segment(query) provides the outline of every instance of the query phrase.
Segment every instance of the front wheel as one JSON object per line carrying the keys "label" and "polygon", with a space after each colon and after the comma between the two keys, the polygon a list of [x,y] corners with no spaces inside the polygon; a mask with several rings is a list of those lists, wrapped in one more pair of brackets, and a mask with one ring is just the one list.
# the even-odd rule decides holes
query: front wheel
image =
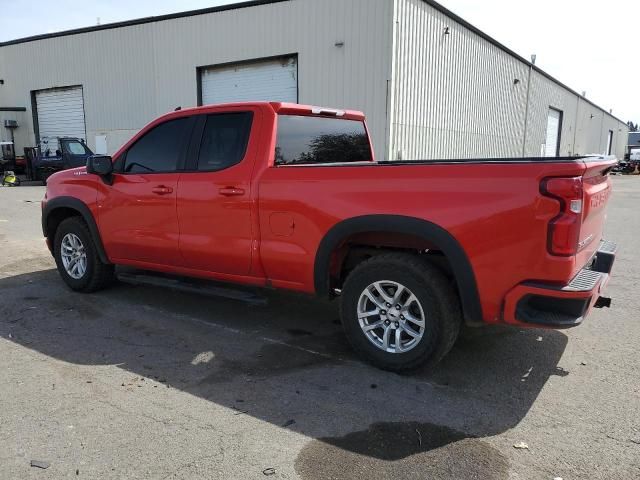
{"label": "front wheel", "polygon": [[341,302],[341,316],[346,335],[354,348],[360,355],[379,368],[396,372],[414,369],[426,365],[433,365],[442,359],[453,346],[460,330],[462,316],[458,298],[450,280],[445,277],[438,268],[416,255],[392,253],[374,257],[360,264],[349,274],[343,286]]}
{"label": "front wheel", "polygon": [[80,217],[73,217],[65,220],[61,223],[56,231],[54,243],[54,256],[59,273],[66,284],[73,290],[87,293],[99,290],[111,283],[114,277],[114,266],[102,262],[99,256],[92,237],[86,224]]}

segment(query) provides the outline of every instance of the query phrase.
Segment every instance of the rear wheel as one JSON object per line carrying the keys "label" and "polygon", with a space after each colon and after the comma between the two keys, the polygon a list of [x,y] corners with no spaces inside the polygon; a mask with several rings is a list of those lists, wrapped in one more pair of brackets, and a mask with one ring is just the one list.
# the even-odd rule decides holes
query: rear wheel
{"label": "rear wheel", "polygon": [[462,316],[458,298],[450,282],[439,269],[416,255],[392,253],[377,256],[358,265],[349,275],[344,284],[341,300],[341,316],[347,337],[356,351],[377,367],[392,371],[403,371],[437,363],[446,355],[454,344],[460,330]]}
{"label": "rear wheel", "polygon": [[87,293],[102,289],[113,281],[114,275],[114,265],[105,264],[101,261],[91,235],[85,222],[79,217],[72,217],[61,222],[56,231],[54,243],[54,256],[59,273],[67,285],[73,290]]}

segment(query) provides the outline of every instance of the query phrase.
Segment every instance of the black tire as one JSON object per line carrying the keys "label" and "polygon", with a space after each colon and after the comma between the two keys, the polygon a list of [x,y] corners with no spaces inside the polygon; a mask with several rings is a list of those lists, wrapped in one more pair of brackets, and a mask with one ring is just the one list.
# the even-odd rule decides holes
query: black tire
{"label": "black tire", "polygon": [[[94,242],[86,223],[79,217],[70,217],[61,222],[56,231],[54,242],[54,256],[58,271],[64,281],[72,290],[85,293],[94,292],[104,288],[113,282],[115,271],[113,265],[103,263],[100,259]],[[83,276],[77,279],[68,274],[64,267],[61,252],[63,238],[70,233],[74,234],[81,240],[86,254],[87,262],[86,270]]]}
{"label": "black tire", "polygon": [[[452,348],[460,331],[462,320],[460,302],[450,280],[435,266],[417,255],[398,253],[390,253],[374,257],[358,265],[349,275],[343,285],[340,309],[343,326],[348,340],[356,351],[369,362],[381,369],[397,372],[412,370],[425,366],[432,366],[439,362]],[[358,301],[367,287],[378,281],[393,281],[401,284],[412,292],[417,298],[424,312],[425,329],[422,338],[410,351],[399,353],[390,353],[380,348],[367,338],[360,325],[358,317]]]}
{"label": "black tire", "polygon": [[33,177],[33,181],[35,181],[39,182],[44,186],[46,186],[46,177],[37,170],[34,173]]}

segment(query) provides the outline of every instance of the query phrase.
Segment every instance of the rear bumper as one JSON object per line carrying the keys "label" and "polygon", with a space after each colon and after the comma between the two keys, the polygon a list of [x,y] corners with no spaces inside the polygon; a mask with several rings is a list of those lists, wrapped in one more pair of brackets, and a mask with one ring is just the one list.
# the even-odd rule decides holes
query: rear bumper
{"label": "rear bumper", "polygon": [[531,326],[553,328],[568,328],[580,325],[598,301],[608,282],[615,259],[617,248],[616,244],[603,241],[591,261],[576,276],[570,283],[564,286],[559,286],[533,282],[527,282],[517,286],[506,295],[503,320],[507,323],[522,326]]}

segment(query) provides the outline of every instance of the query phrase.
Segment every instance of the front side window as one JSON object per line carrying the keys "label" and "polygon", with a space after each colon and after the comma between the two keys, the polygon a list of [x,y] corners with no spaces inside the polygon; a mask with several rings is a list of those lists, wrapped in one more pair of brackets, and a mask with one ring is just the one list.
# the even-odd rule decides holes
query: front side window
{"label": "front side window", "polygon": [[185,146],[190,123],[188,118],[181,118],[160,124],[145,134],[127,151],[124,168],[124,173],[148,173],[171,172],[176,171]]}
{"label": "front side window", "polygon": [[372,161],[372,155],[368,136],[363,121],[336,118],[284,115],[280,115],[278,119],[278,131],[275,161],[277,165],[321,164],[332,163]]}
{"label": "front side window", "polygon": [[253,114],[248,112],[208,115],[201,142],[198,160],[198,171],[216,171],[228,168],[241,162],[245,155],[251,129]]}

